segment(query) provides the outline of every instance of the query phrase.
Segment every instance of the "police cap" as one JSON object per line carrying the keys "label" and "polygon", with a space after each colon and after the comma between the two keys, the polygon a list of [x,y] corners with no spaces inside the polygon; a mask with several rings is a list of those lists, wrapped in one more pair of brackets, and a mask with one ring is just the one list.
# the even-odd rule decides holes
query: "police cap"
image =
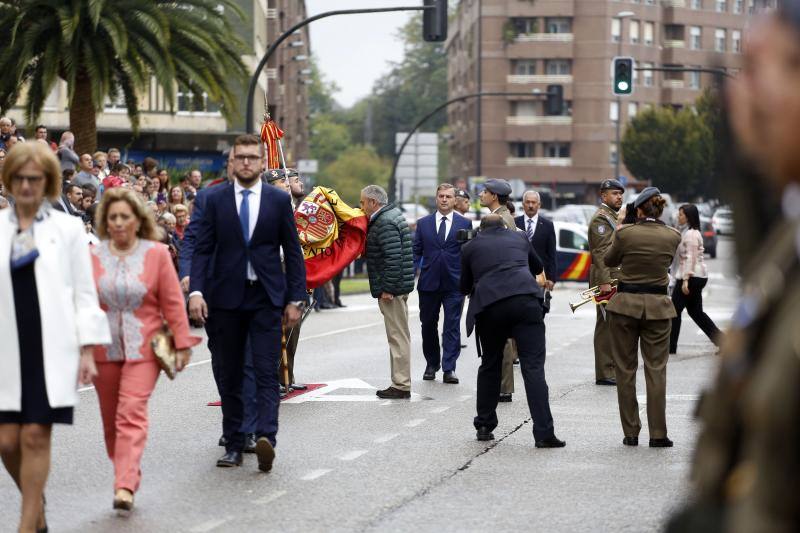
{"label": "police cap", "polygon": [[510,196],[512,191],[510,184],[506,180],[500,179],[488,179],[485,183],[485,187],[488,191],[498,195],[499,196]]}
{"label": "police cap", "polygon": [[456,189],[455,196],[458,198],[464,198],[462,199],[470,200],[470,196],[468,192],[462,189]]}
{"label": "police cap", "polygon": [[624,192],[625,189],[621,182],[616,179],[605,179],[601,184],[600,191],[611,190],[618,190]]}
{"label": "police cap", "polygon": [[639,207],[655,196],[659,195],[661,194],[659,189],[655,187],[647,187],[637,196],[634,202],[634,207],[637,208]]}

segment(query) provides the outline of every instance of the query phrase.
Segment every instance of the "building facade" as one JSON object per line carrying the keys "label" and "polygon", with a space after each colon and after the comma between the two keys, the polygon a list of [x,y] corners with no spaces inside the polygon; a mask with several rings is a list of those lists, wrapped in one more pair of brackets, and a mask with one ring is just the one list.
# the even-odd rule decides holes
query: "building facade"
{"label": "building facade", "polygon": [[[448,120],[450,131],[451,177],[484,176],[523,180],[527,184],[551,189],[563,202],[596,197],[597,182],[613,176],[619,151],[616,141],[617,120],[622,127],[643,108],[662,105],[691,106],[704,88],[713,84],[712,74],[688,73],[636,72],[634,93],[618,100],[612,93],[611,59],[617,55],[634,57],[639,68],[664,66],[722,68],[735,72],[739,68],[742,35],[751,13],[759,7],[749,0],[461,0],[447,41],[449,93],[451,97],[480,92],[545,93],[548,85],[562,85],[565,103],[559,115],[545,114],[544,97],[512,96],[485,97],[450,106]],[[620,175],[630,175],[622,164]]]}

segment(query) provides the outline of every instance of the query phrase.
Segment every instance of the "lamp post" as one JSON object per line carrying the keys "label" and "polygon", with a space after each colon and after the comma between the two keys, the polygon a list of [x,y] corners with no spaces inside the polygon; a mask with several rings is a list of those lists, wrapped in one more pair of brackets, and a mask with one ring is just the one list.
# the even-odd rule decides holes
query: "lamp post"
{"label": "lamp post", "polygon": [[[617,105],[616,136],[615,134],[616,142],[615,172],[614,179],[619,179],[620,171],[621,149],[621,122],[622,116],[621,101],[621,97],[618,95],[616,99]],[[635,15],[635,13],[631,11],[624,11],[617,13],[616,17],[620,22],[620,27],[617,56],[622,56],[622,43],[624,36],[624,27],[623,22],[625,18],[629,18]]]}

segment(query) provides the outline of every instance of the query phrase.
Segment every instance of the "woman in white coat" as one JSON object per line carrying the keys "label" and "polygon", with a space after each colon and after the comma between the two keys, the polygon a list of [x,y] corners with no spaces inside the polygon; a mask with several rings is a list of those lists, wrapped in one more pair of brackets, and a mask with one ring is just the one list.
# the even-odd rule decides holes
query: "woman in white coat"
{"label": "woman in white coat", "polygon": [[0,211],[0,364],[0,453],[4,465],[22,493],[22,508],[19,531],[47,531],[44,509],[44,489],[49,472],[52,423],[71,424],[73,407],[76,403],[78,381],[88,384],[96,374],[92,346],[110,343],[110,335],[106,316],[99,306],[84,227],[80,219],[51,209],[48,201],[57,198],[61,188],[59,163],[49,148],[41,143],[17,143],[7,155],[1,176],[3,185],[15,197],[15,208]]}

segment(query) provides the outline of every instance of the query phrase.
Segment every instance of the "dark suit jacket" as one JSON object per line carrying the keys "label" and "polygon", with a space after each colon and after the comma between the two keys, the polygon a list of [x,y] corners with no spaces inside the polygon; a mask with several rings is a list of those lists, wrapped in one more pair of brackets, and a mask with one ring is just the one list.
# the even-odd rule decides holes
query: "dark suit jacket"
{"label": "dark suit jacket", "polygon": [[184,232],[184,237],[181,241],[181,252],[178,259],[179,271],[179,278],[182,279],[191,274],[191,267],[194,250],[197,231],[203,218],[207,198],[209,193],[216,189],[208,187],[198,191],[194,201],[190,222]]}
{"label": "dark suit jacket", "polygon": [[535,281],[535,277],[543,268],[541,261],[523,233],[509,230],[505,228],[491,228],[482,231],[471,241],[465,244],[462,248],[460,289],[462,293],[470,295],[466,322],[468,334],[473,330],[476,315],[493,303],[512,296],[531,294],[543,299],[543,291]]}
{"label": "dark suit jacket", "polygon": [[[290,301],[304,301],[306,297],[305,265],[296,229],[292,207],[289,197],[286,193],[268,185],[262,185],[261,198],[258,217],[250,242],[246,244],[242,233],[232,183],[210,189],[205,201],[205,208],[197,228],[191,264],[190,292],[201,291],[211,308],[235,309],[242,305],[246,283],[248,259],[274,307],[282,308]],[[284,253],[285,275],[282,267],[280,255],[281,247]]]}
{"label": "dark suit jacket", "polygon": [[438,239],[437,212],[418,219],[413,245],[414,263],[421,270],[416,290],[425,291],[457,291],[459,286],[461,245],[455,237],[459,229],[471,229],[472,225],[470,221],[457,213],[453,212],[451,228],[444,243]]}
{"label": "dark suit jacket", "polygon": [[[532,243],[534,249],[544,265],[545,276],[549,281],[557,281],[556,252],[556,237],[553,222],[545,218],[540,213],[536,226]],[[525,222],[525,215],[515,217],[516,226],[526,232]]]}

